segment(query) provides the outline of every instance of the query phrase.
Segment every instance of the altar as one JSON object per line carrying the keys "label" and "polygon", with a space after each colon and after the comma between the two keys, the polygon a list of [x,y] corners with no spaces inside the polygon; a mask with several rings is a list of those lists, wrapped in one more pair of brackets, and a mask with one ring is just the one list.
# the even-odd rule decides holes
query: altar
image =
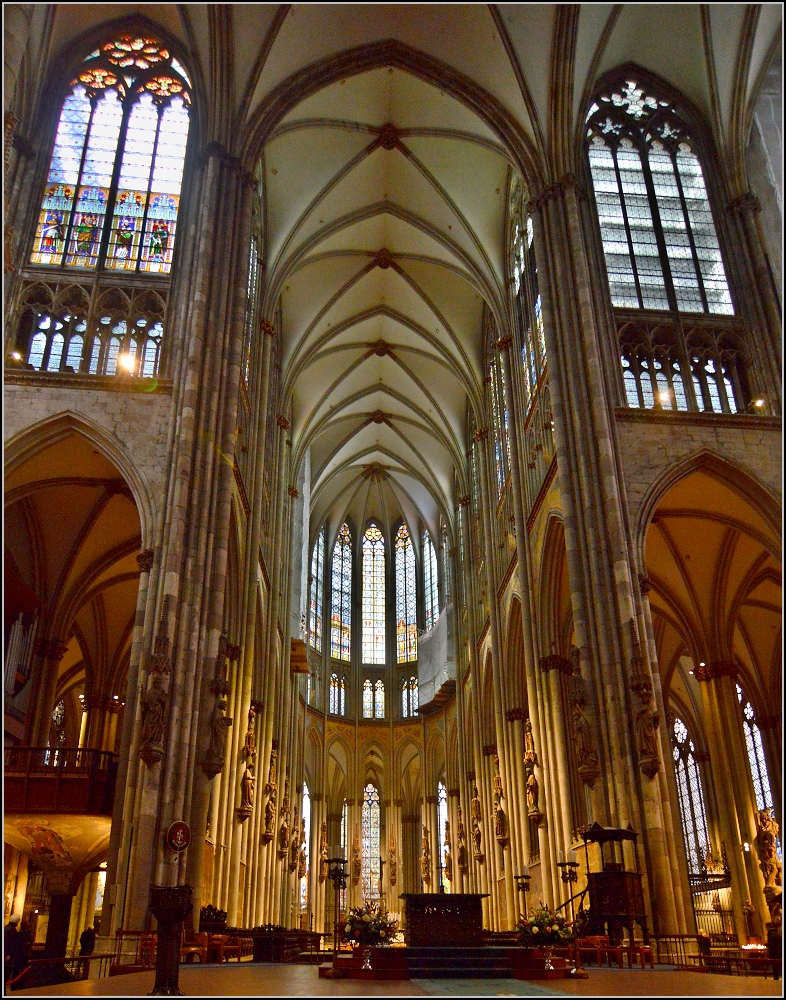
{"label": "altar", "polygon": [[411,947],[482,947],[483,922],[482,901],[488,894],[407,893],[399,897],[405,901],[405,943]]}

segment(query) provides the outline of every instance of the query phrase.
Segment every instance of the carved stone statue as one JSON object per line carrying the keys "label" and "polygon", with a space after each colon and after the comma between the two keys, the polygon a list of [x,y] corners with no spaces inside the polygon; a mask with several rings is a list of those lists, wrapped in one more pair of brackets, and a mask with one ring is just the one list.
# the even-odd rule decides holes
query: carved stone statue
{"label": "carved stone statue", "polygon": [[256,758],[256,743],[254,731],[254,722],[256,711],[253,705],[249,708],[248,717],[248,724],[243,747],[241,750],[241,756],[246,760]]}
{"label": "carved stone statue", "polygon": [[242,822],[251,815],[253,805],[255,784],[256,780],[253,770],[253,761],[247,761],[246,766],[241,782],[241,805],[238,811],[238,819]]}
{"label": "carved stone statue", "polygon": [[297,869],[299,861],[300,841],[299,825],[296,819],[292,830],[289,853],[289,871],[293,872]]}
{"label": "carved stone statue", "polygon": [[397,860],[395,844],[392,834],[391,833],[389,848],[389,878],[391,886],[395,886],[397,879]]}
{"label": "carved stone statue", "polygon": [[327,835],[327,823],[323,822],[321,830],[319,882],[324,883],[327,878],[329,865],[328,866],[329,855],[329,851]]}
{"label": "carved stone statue", "polygon": [[453,879],[453,862],[450,850],[446,849],[444,853],[443,875],[447,881],[452,883]]}
{"label": "carved stone statue", "polygon": [[493,779],[493,793],[498,802],[503,796],[503,788],[500,770],[499,756],[495,755],[494,758],[494,767],[495,771]]}
{"label": "carved stone statue", "polygon": [[482,835],[480,827],[476,820],[473,817],[472,830],[472,835],[474,846],[474,855],[479,861],[482,857]]}
{"label": "carved stone statue", "polygon": [[209,744],[201,765],[204,771],[211,779],[224,768],[224,749],[226,730],[232,726],[233,722],[232,718],[226,717],[224,713],[227,706],[226,701],[218,694],[209,721]]}
{"label": "carved stone statue", "polygon": [[422,881],[426,884],[430,883],[431,877],[430,850],[428,835],[428,831],[425,825],[422,825],[421,872]]}
{"label": "carved stone statue", "polygon": [[301,834],[301,841],[298,860],[298,879],[302,879],[306,876],[307,870],[306,841],[305,829],[303,827]]}
{"label": "carved stone statue", "polygon": [[161,675],[156,673],[153,677],[151,686],[143,695],[141,700],[142,712],[142,727],[139,752],[140,757],[149,768],[161,760],[164,754],[163,745],[164,724],[167,701],[167,695],[163,688]]}
{"label": "carved stone statue", "polygon": [[537,764],[537,756],[535,750],[533,733],[530,719],[526,718],[524,727],[525,743],[525,748],[524,759],[525,769],[529,770]]}
{"label": "carved stone statue", "polygon": [[[782,884],[782,864],[777,857],[777,848],[776,844],[779,826],[769,807],[759,811],[756,817],[757,831],[757,848],[760,862],[759,866],[765,881],[765,894],[769,907],[771,896],[774,900],[775,892],[767,893],[767,888],[773,888]],[[770,907],[772,920],[772,907]]]}
{"label": "carved stone statue", "polygon": [[593,787],[600,774],[599,757],[596,747],[590,723],[586,713],[587,695],[583,679],[574,662],[574,671],[571,683],[571,714],[574,744],[576,752],[577,769],[581,778],[589,787]]}
{"label": "carved stone statue", "polygon": [[645,669],[634,621],[630,619],[630,628],[633,651],[631,662],[631,688],[639,701],[639,707],[635,710],[634,719],[640,770],[651,780],[660,770],[661,764],[656,731],[659,720],[658,714],[653,712],[651,703],[653,690],[652,682]]}
{"label": "carved stone statue", "polygon": [[482,815],[481,804],[477,787],[475,785],[473,797],[471,801],[471,816],[473,821],[479,824],[482,820]]}
{"label": "carved stone statue", "polygon": [[533,770],[528,775],[526,783],[526,795],[528,810],[529,814],[539,814],[539,785]]}
{"label": "carved stone statue", "polygon": [[285,810],[282,802],[282,808],[281,812],[282,820],[279,830],[278,841],[278,856],[282,859],[286,857],[289,847],[289,810]]}
{"label": "carved stone statue", "polygon": [[466,841],[465,830],[463,822],[462,811],[460,806],[457,811],[458,818],[457,833],[457,840],[459,844]]}
{"label": "carved stone statue", "polygon": [[265,829],[262,838],[263,842],[268,843],[273,839],[273,831],[276,815],[276,801],[274,795],[270,795],[265,806]]}
{"label": "carved stone statue", "polygon": [[276,767],[277,751],[273,749],[271,752],[268,779],[265,789],[267,794],[275,796],[277,792],[276,773]]}
{"label": "carved stone statue", "polygon": [[507,826],[507,819],[504,811],[501,805],[497,805],[495,809],[495,837],[502,846],[507,846],[508,841]]}

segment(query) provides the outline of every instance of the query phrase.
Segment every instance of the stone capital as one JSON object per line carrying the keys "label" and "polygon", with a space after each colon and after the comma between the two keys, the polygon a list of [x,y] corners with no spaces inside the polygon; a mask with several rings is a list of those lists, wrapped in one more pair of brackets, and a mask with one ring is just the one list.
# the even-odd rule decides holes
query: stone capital
{"label": "stone capital", "polygon": [[697,681],[702,682],[706,682],[726,676],[730,677],[736,681],[739,672],[737,666],[733,662],[725,661],[716,661],[697,666],[694,671],[694,676]]}
{"label": "stone capital", "polygon": [[539,665],[542,671],[547,672],[552,670],[556,670],[569,676],[573,674],[573,665],[571,661],[564,657],[555,654],[551,654],[545,657],[541,657],[539,661]]}
{"label": "stone capital", "polygon": [[470,494],[465,494],[458,497],[457,501],[460,507],[465,507],[469,506],[470,502]]}
{"label": "stone capital", "polygon": [[476,430],[474,436],[474,441],[476,442],[484,440],[488,437],[488,427],[481,427]]}
{"label": "stone capital", "polygon": [[288,494],[291,500],[296,500],[299,496],[299,490],[293,485],[288,485]]}
{"label": "stone capital", "polygon": [[483,752],[484,756],[493,756],[497,755],[497,745],[494,743],[483,745]]}
{"label": "stone capital", "polygon": [[495,346],[499,352],[503,352],[509,349],[512,345],[512,337],[510,334],[506,334],[497,341]]}
{"label": "stone capital", "polygon": [[46,640],[42,640],[38,643],[37,650],[39,655],[45,659],[54,660],[58,662],[62,660],[68,648],[67,642],[54,638]]}
{"label": "stone capital", "polygon": [[288,419],[282,414],[278,413],[276,416],[276,422],[278,427],[285,431],[289,429],[290,423]]}
{"label": "stone capital", "polygon": [[141,573],[150,572],[154,559],[154,549],[145,549],[147,550],[140,551],[136,558]]}

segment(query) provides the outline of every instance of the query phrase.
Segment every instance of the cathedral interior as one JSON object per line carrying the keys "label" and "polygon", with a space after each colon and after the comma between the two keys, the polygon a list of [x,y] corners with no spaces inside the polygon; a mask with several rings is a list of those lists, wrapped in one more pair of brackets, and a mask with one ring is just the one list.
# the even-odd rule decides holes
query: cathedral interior
{"label": "cathedral interior", "polygon": [[[612,849],[612,866],[639,871],[649,933],[762,943],[780,919],[782,782],[781,533],[782,62],[781,4],[83,4],[5,4],[4,915],[18,914],[47,955],[70,954],[90,924],[105,952],[122,933],[154,928],[150,886],[192,887],[194,932],[211,906],[239,929],[275,925],[332,935],[335,911],[377,902],[401,919],[405,893],[483,893],[483,926],[494,932],[517,927],[525,877],[530,901],[564,910],[605,862],[583,835],[594,825],[635,833]],[[346,859],[346,888],[333,890],[328,859]]]}

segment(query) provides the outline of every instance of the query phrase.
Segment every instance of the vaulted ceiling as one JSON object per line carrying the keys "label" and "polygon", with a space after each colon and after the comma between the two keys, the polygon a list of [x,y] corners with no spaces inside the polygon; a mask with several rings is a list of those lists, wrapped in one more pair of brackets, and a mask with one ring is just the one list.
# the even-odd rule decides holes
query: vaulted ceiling
{"label": "vaulted ceiling", "polygon": [[[533,189],[574,169],[588,97],[598,77],[614,66],[634,61],[683,91],[701,109],[730,165],[730,184],[741,171],[753,105],[780,39],[781,5],[702,4],[400,4],[65,4],[52,6],[50,50],[59,53],[109,18],[143,14],[180,42],[195,88],[201,139],[219,141],[251,166],[262,158],[265,226],[265,313],[272,317],[280,302],[283,316],[282,379],[286,406],[291,405],[294,462],[311,455],[313,528],[327,519],[333,530],[348,516],[359,526],[372,518],[389,527],[400,516],[436,531],[440,511],[449,521],[466,450],[465,413],[482,400],[482,315],[485,302],[502,331],[507,321],[504,259],[506,198],[512,169],[520,169]],[[395,46],[396,58],[369,61],[369,52]],[[517,154],[505,147],[501,122],[516,139]],[[341,72],[329,70],[344,51]]]}

